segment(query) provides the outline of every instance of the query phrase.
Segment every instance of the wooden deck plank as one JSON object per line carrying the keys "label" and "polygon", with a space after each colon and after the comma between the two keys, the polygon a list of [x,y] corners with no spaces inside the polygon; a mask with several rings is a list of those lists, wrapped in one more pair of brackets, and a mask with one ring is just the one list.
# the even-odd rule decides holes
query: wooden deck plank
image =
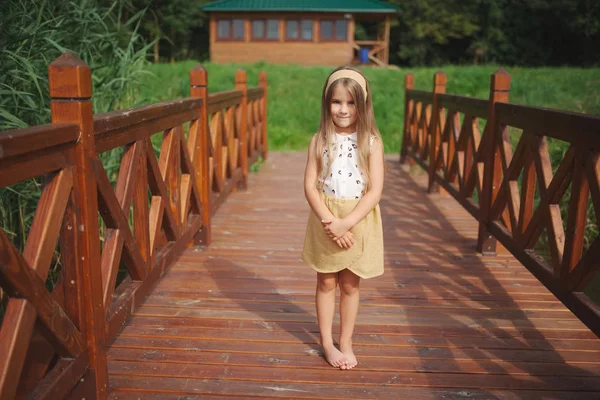
{"label": "wooden deck plank", "polygon": [[[497,348],[428,347],[409,347],[389,346],[383,343],[379,346],[356,345],[354,350],[357,356],[377,357],[377,356],[394,358],[407,357],[413,357],[445,359],[488,359],[512,361],[553,362],[561,362],[566,361],[592,363],[600,363],[600,352],[594,351],[560,350],[547,351],[531,349],[524,350]],[[234,352],[264,354],[301,354],[308,355],[320,353],[318,347],[313,341],[306,343],[284,343],[278,342],[272,343],[256,342],[208,340],[184,339],[167,339],[158,337],[132,337],[124,336],[115,341],[114,347],[125,348],[145,348],[157,350],[165,350],[174,349],[196,351]],[[381,352],[385,347],[385,353]]]}
{"label": "wooden deck plank", "polygon": [[[597,351],[599,347],[595,341],[590,341],[566,339],[553,339],[547,340],[531,339],[526,341],[512,338],[478,337],[459,337],[447,338],[434,336],[370,334],[363,334],[357,333],[354,338],[354,343],[358,345],[410,347],[444,347],[498,349],[496,348],[534,350],[574,350]],[[209,330],[186,327],[176,328],[168,327],[153,327],[134,325],[128,325],[121,333],[120,337],[145,337],[175,339],[216,340],[239,340],[253,342],[297,342],[299,338],[304,343],[317,343],[318,335],[310,332],[290,332],[282,330],[220,330],[214,329]]]}
{"label": "wooden deck plank", "polygon": [[239,398],[408,399],[466,398],[477,399],[591,399],[600,397],[600,341],[511,256],[481,256],[474,252],[478,224],[449,196],[425,194],[425,175],[410,176],[393,161],[388,162],[384,194],[380,204],[384,222],[386,271],[383,276],[361,282],[361,303],[355,337],[355,351],[360,363],[354,371],[333,370],[320,356],[314,302],[315,273],[300,260],[308,207],[303,195],[302,182],[305,155],[300,153],[272,153],[260,172],[249,177],[248,191],[233,193],[213,219],[213,242],[207,249],[195,248],[187,250],[128,322],[109,350],[111,399]]}
{"label": "wooden deck plank", "polygon": [[[541,339],[545,340],[560,338],[577,340],[586,339],[596,340],[596,336],[587,328],[563,330],[554,326],[543,329],[529,327],[525,328],[518,328],[514,326],[498,327],[499,326],[483,327],[479,326],[459,327],[385,325],[370,326],[366,325],[357,325],[354,333],[371,334],[414,335],[420,336],[459,337],[487,337],[504,338]],[[232,329],[237,331],[246,330],[273,330],[273,325],[256,319],[251,321],[220,319],[198,319],[192,320],[184,318],[171,318],[167,320],[157,317],[136,316],[134,320],[130,321],[130,325],[137,325],[161,327],[182,327],[186,326],[199,328],[207,330]],[[277,326],[288,332],[313,332],[318,333],[317,323],[278,322]],[[334,325],[333,332],[337,333],[339,327]]]}
{"label": "wooden deck plank", "polygon": [[[498,310],[511,309],[505,306],[505,302],[496,301],[485,304],[481,302],[467,301],[454,303],[448,300],[430,299],[407,299],[401,302],[403,308],[443,309],[448,311],[464,309],[481,310]],[[158,307],[190,307],[220,309],[225,309],[236,308],[236,305],[221,299],[200,299],[190,300],[186,298],[171,296],[154,296],[146,301],[147,305]],[[555,311],[561,313],[569,312],[561,307],[561,303],[549,302],[539,302],[531,301],[529,302],[521,302],[519,305],[522,310],[541,311]],[[269,299],[255,300],[246,299],[249,309],[252,307],[267,307],[263,310],[280,311],[285,308],[286,302],[276,301],[270,301]],[[373,307],[378,308],[393,308],[398,306],[397,301],[395,302],[386,298],[371,298],[366,301],[362,301],[362,306],[369,308]],[[314,296],[294,296],[294,303],[300,307],[304,308],[308,307],[312,309],[314,305]]]}
{"label": "wooden deck plank", "polygon": [[[292,306],[286,303],[273,305],[262,303],[249,304],[244,311],[230,310],[225,310],[221,307],[211,307],[207,309],[191,305],[153,306],[147,305],[140,308],[135,315],[158,315],[166,317],[179,316],[188,316],[192,318],[206,317],[213,318],[231,318],[246,319],[245,314],[260,312],[265,320],[288,320],[307,319],[306,315],[311,311],[312,307],[305,304],[296,304]],[[573,316],[561,310],[539,311],[506,310],[486,309],[461,309],[461,316],[476,319],[509,319],[513,321],[520,319],[550,320],[554,322],[561,320],[572,322],[576,320]],[[360,318],[358,323],[387,324],[390,318],[394,318],[394,323],[400,323],[406,319],[406,308],[402,309],[390,307],[368,307]],[[419,318],[424,320],[433,319],[440,321],[445,321],[452,310],[428,308],[421,308]],[[451,317],[453,321],[458,317]]]}
{"label": "wooden deck plank", "polygon": [[[363,289],[362,293],[361,302],[383,297],[391,300],[400,301],[404,299],[420,299],[454,301],[462,302],[469,301],[484,302],[495,301],[513,303],[512,298],[516,301],[542,301],[546,302],[550,301],[562,304],[552,295],[547,293],[533,294],[505,293],[501,294],[491,293],[458,293],[454,291],[450,293],[440,293],[428,291],[410,292],[394,290],[390,291],[369,292]],[[178,298],[195,299],[209,298],[244,299],[253,299],[262,298],[271,300],[284,297],[295,298],[299,296],[314,296],[314,293],[300,292],[302,291],[287,289],[280,289],[266,293],[254,293],[251,291],[237,291],[230,287],[228,291],[212,290],[200,294],[198,290],[181,290],[176,288],[170,289],[161,288],[161,290],[153,293],[154,296],[170,296]]]}
{"label": "wooden deck plank", "polygon": [[579,377],[561,376],[559,380],[554,376],[538,376],[522,375],[517,378],[511,375],[446,373],[437,372],[433,377],[420,372],[374,371],[359,371],[360,379],[356,379],[358,374],[342,373],[332,368],[322,369],[305,369],[300,376],[295,369],[263,366],[259,368],[251,366],[162,363],[155,364],[131,361],[111,361],[111,370],[113,374],[132,376],[148,376],[170,378],[209,379],[217,379],[228,382],[235,381],[247,381],[277,383],[284,383],[294,382],[304,384],[317,384],[400,387],[436,387],[440,388],[455,387],[470,389],[503,389],[508,387],[519,390],[586,391],[599,387],[600,377]]}
{"label": "wooden deck plank", "polygon": [[[533,400],[548,399],[581,400],[597,400],[597,392],[559,392],[516,390],[509,390],[503,391],[454,388],[437,389],[433,388],[418,388],[383,386],[360,386],[320,384],[238,381],[230,381],[199,379],[177,378],[172,379],[140,377],[135,376],[127,377],[118,376],[112,379],[123,389],[113,392],[113,399],[124,399],[122,393],[126,390],[134,390],[138,398],[149,399],[152,392],[156,393],[154,399],[180,399],[183,395],[188,399],[193,398],[204,399],[206,395],[218,394],[245,398],[312,399],[360,400],[364,399],[391,400],[405,399],[424,400],[442,399],[455,400],[467,398],[477,400],[501,399],[506,400]],[[190,394],[199,397],[189,397]]]}
{"label": "wooden deck plank", "polygon": [[[600,365],[591,363],[582,363],[576,364],[576,368],[569,364],[565,363],[520,362],[484,359],[475,360],[465,359],[427,359],[419,357],[394,358],[370,357],[367,363],[363,363],[361,369],[371,371],[422,372],[435,373],[433,372],[512,375],[557,376],[580,376],[597,377],[600,370]],[[315,363],[314,357],[320,357],[315,354],[308,358],[305,354],[271,354],[267,355],[251,353],[215,352],[204,351],[158,350],[131,348],[113,348],[109,353],[111,361],[127,361],[216,365],[230,365],[264,367],[272,367],[296,369],[300,368],[319,369],[331,369],[328,365]]]}

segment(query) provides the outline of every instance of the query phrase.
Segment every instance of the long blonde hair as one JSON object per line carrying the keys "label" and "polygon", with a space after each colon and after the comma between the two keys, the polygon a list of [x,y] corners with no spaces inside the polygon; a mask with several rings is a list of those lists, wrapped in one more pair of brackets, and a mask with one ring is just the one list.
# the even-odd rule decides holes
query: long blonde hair
{"label": "long blonde hair", "polygon": [[[320,177],[329,175],[333,159],[336,155],[331,151],[327,151],[328,161],[328,169],[323,176],[323,162],[322,156],[327,146],[335,141],[335,126],[330,113],[333,93],[335,88],[340,84],[349,91],[354,101],[357,114],[357,143],[358,165],[360,169],[364,174],[365,188],[367,188],[370,181],[370,172],[369,168],[370,152],[370,139],[373,135],[375,140],[379,140],[382,144],[382,139],[376,124],[373,110],[371,93],[367,79],[362,72],[350,67],[343,66],[332,71],[325,82],[322,92],[321,117],[316,139],[317,171],[318,180],[317,185],[321,190],[324,183]],[[352,70],[360,74],[365,78],[367,97],[365,102],[364,93],[359,83],[352,79],[348,78],[341,78],[336,80],[327,89],[327,84],[331,75],[336,72],[343,69]]]}

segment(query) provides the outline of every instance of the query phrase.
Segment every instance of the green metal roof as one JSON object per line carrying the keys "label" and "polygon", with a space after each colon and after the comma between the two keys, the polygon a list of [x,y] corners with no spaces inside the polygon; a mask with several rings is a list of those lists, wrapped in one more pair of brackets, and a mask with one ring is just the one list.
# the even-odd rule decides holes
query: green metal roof
{"label": "green metal roof", "polygon": [[203,11],[212,12],[216,11],[223,12],[232,12],[239,11],[254,12],[258,11],[275,12],[279,11],[298,12],[326,12],[371,13],[396,13],[400,10],[395,6],[378,0],[219,0],[210,3],[202,7]]}

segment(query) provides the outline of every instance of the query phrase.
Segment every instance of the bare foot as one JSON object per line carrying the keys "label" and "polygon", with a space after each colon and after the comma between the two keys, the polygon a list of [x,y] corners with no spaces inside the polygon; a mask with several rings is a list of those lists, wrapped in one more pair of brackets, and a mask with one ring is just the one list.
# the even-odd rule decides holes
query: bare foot
{"label": "bare foot", "polygon": [[332,344],[328,346],[323,346],[323,351],[326,359],[328,363],[332,366],[336,368],[340,368],[344,365],[347,364],[347,360],[345,356]]}
{"label": "bare foot", "polygon": [[346,358],[347,362],[341,365],[339,369],[348,370],[354,368],[358,363],[358,362],[354,353],[353,354],[352,344],[350,344],[345,346],[340,344],[340,348],[343,355]]}

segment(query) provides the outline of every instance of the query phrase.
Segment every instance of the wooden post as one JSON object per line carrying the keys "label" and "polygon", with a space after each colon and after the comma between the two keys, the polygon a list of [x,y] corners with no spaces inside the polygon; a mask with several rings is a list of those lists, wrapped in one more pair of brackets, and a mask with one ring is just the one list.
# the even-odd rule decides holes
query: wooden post
{"label": "wooden post", "polygon": [[446,91],[447,76],[441,71],[437,71],[434,75],[433,97],[432,104],[432,112],[430,124],[430,144],[429,177],[428,192],[430,193],[439,192],[439,186],[435,183],[436,167],[436,161],[441,139],[441,130],[439,126],[441,118],[441,110],[438,104],[438,94],[447,92]]}
{"label": "wooden post", "polygon": [[243,189],[247,189],[248,171],[249,170],[248,165],[248,118],[247,120],[248,112],[247,87],[247,73],[243,70],[238,70],[235,75],[235,88],[242,91],[242,100],[240,104],[241,110],[241,120],[239,136],[239,151],[241,158],[238,163],[236,159],[236,167],[239,163],[242,170],[242,180],[239,185]]}
{"label": "wooden post", "polygon": [[487,231],[487,226],[490,222],[489,217],[490,210],[498,194],[502,178],[501,174],[502,168],[500,156],[497,146],[500,140],[495,117],[495,104],[498,102],[508,102],[509,98],[510,80],[510,76],[504,69],[500,69],[491,75],[489,101],[489,107],[487,125],[488,129],[487,132],[488,138],[483,138],[481,151],[484,152],[482,158],[484,161],[484,173],[482,191],[482,195],[480,201],[480,220],[477,247],[477,251],[484,254],[496,254],[496,239]]}
{"label": "wooden post", "polygon": [[267,116],[267,112],[268,96],[267,98],[268,87],[267,74],[264,70],[259,73],[259,85],[264,90],[261,107],[262,133],[262,156],[265,161],[267,159],[268,147],[267,122],[268,122]]}
{"label": "wooden post", "polygon": [[404,108],[404,124],[402,141],[400,155],[400,163],[403,164],[406,162],[406,158],[408,151],[408,147],[412,144],[411,141],[412,138],[408,137],[409,125],[409,98],[407,90],[414,89],[414,75],[411,73],[407,73],[405,76],[405,85]]}
{"label": "wooden post", "polygon": [[356,45],[355,42],[355,20],[353,15],[351,19],[347,19],[348,23],[347,42],[349,43],[348,50],[347,49],[348,53],[347,63],[349,64],[353,62],[354,58],[354,48],[352,48]]}
{"label": "wooden post", "polygon": [[80,135],[75,148],[73,188],[68,212],[72,213],[74,246],[61,251],[72,251],[75,255],[68,267],[75,267],[77,271],[68,271],[75,278],[73,287],[66,284],[66,290],[68,297],[65,302],[76,302],[79,306],[79,326],[86,339],[92,380],[95,384],[95,398],[106,399],[108,395],[108,382],[106,344],[106,323],[103,300],[102,281],[100,263],[100,244],[98,218],[98,196],[95,176],[91,168],[90,158],[95,156],[95,148],[93,124],[91,72],[89,66],[72,54],[67,52],[49,65],[49,79],[52,119],[52,123],[74,123],[80,126]]}
{"label": "wooden post", "polygon": [[280,43],[284,43],[285,42],[286,34],[285,23],[286,25],[286,19],[282,18],[279,18],[278,21],[278,40]]}
{"label": "wooden post", "polygon": [[217,62],[215,55],[216,51],[215,50],[217,44],[216,43],[218,32],[217,22],[215,17],[213,13],[210,13],[209,32],[209,56],[211,62]]}
{"label": "wooden post", "polygon": [[384,51],[383,62],[387,65],[389,65],[389,56],[390,34],[390,18],[391,17],[387,16],[385,17],[384,38],[385,46]]}
{"label": "wooden post", "polygon": [[234,18],[242,18],[244,22],[244,42],[249,43],[251,40],[252,32],[252,28],[251,24],[252,24],[251,20],[243,16],[239,16]]}
{"label": "wooden post", "polygon": [[202,210],[201,209],[203,226],[200,232],[195,236],[194,241],[205,245],[209,245],[211,241],[211,214],[210,210],[211,198],[211,193],[209,171],[209,147],[208,108],[208,79],[207,72],[199,63],[190,72],[190,93],[191,97],[198,97],[203,99],[200,118],[197,121],[197,126],[194,132],[196,136],[191,151],[192,161],[194,165],[196,183],[200,191]]}

